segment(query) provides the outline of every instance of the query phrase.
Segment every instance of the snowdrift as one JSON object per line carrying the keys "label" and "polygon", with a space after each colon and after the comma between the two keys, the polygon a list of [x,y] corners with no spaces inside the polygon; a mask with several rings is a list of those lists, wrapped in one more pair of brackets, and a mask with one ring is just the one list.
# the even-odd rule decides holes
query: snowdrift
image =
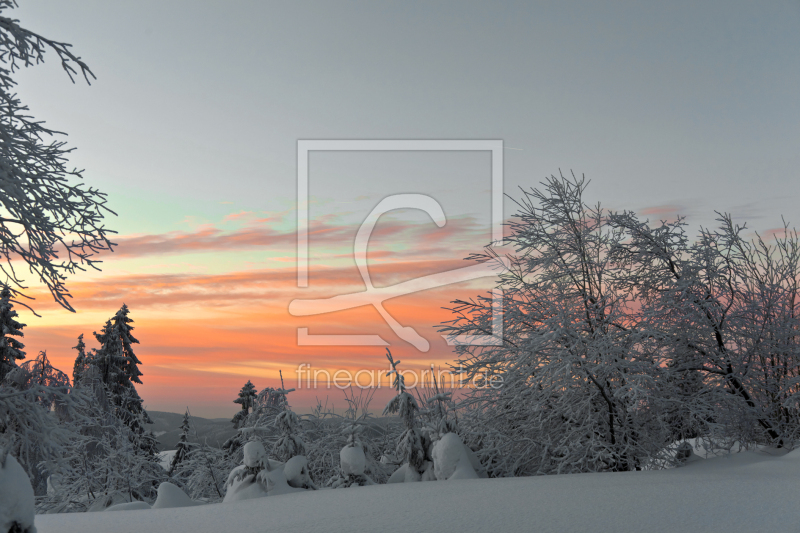
{"label": "snowdrift", "polygon": [[273,531],[316,533],[345,532],[395,532],[420,531],[456,532],[489,531],[515,532],[672,533],[683,531],[723,532],[791,532],[800,529],[800,450],[785,454],[775,449],[734,454],[695,462],[672,470],[494,479],[472,479],[392,484],[332,490],[305,491],[232,503],[181,508],[37,516],[35,523],[39,533],[82,533],[88,531],[112,533],[138,533],[147,532],[196,533],[230,531],[239,533]]}

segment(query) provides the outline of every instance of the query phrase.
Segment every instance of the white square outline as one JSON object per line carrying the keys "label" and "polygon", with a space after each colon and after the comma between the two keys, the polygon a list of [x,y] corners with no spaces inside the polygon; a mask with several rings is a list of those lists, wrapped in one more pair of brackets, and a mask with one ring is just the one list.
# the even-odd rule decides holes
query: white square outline
{"label": "white square outline", "polygon": [[[309,152],[314,151],[489,151],[491,155],[491,242],[501,242],[503,234],[503,140],[410,140],[390,139],[378,140],[330,139],[306,140],[298,139],[297,146],[297,288],[308,288],[308,240],[309,218],[308,210]],[[469,344],[478,345],[496,345],[502,343],[502,290],[493,288],[492,335],[484,335],[451,337],[443,335],[449,345]],[[302,345],[323,345],[323,338],[336,337],[331,335],[310,335],[307,328],[298,328],[298,342],[305,340]],[[387,345],[382,339],[380,345]],[[371,338],[381,337],[364,335]],[[315,343],[314,337],[320,338]]]}

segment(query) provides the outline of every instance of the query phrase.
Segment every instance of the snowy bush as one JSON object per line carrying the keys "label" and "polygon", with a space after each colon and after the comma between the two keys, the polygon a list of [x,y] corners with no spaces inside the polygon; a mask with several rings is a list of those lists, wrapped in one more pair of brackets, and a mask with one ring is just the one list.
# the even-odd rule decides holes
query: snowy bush
{"label": "snowy bush", "polygon": [[300,485],[300,487],[291,486],[285,470],[286,464],[270,460],[262,443],[258,441],[250,441],[245,444],[243,448],[244,463],[231,471],[226,482],[226,492],[223,502],[232,502],[302,491],[305,484],[307,488],[313,488],[313,484],[305,483],[308,472],[304,467],[302,456],[295,456],[295,461],[291,464],[288,476],[292,482]]}
{"label": "snowy bush", "polygon": [[217,502],[223,500],[225,487],[225,481],[232,467],[228,467],[228,456],[223,450],[205,445],[193,447],[187,455],[185,459],[178,464],[173,473],[173,479],[179,482],[182,487],[193,500],[208,502]]}
{"label": "snowy bush", "polygon": [[305,446],[298,433],[300,429],[300,419],[295,413],[289,410],[285,410],[276,417],[275,424],[280,434],[273,448],[273,453],[279,461],[285,462],[295,456],[302,455],[305,453]]}

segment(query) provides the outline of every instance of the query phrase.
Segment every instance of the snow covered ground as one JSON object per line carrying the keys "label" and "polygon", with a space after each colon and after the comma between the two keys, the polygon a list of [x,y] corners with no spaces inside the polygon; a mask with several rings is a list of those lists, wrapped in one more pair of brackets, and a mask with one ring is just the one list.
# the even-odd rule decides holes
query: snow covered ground
{"label": "snow covered ground", "polygon": [[161,465],[165,470],[169,471],[171,463],[177,450],[168,450],[159,452],[158,457],[159,455],[159,460]]}
{"label": "snow covered ground", "polygon": [[36,516],[38,533],[128,532],[133,533],[153,532],[188,533],[234,531],[238,533],[278,531],[287,532],[469,532],[473,531],[578,532],[726,532],[800,532],[800,449],[788,454],[772,451],[746,452],[693,462],[674,470],[519,478],[439,481],[320,490],[232,503],[183,508]]}

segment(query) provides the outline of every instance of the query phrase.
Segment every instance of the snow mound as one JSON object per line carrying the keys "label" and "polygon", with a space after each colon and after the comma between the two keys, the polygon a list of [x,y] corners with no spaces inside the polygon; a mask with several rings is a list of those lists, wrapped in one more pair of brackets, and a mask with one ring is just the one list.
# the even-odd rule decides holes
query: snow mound
{"label": "snow mound", "polygon": [[134,502],[129,502],[113,505],[105,509],[105,512],[114,511],[119,511],[142,510],[151,509],[151,506],[145,502],[141,501],[132,501]]}
{"label": "snow mound", "polygon": [[128,497],[119,491],[113,491],[113,492],[97,497],[87,510],[89,512],[101,512],[114,505],[122,503],[129,503]]}
{"label": "snow mound", "polygon": [[387,482],[387,484],[416,482],[421,481],[421,477],[419,473],[407,463],[405,463],[396,470],[390,477]]}
{"label": "snow mound", "polygon": [[366,457],[363,450],[360,446],[350,446],[343,448],[340,452],[340,463],[343,474],[348,475],[363,475],[366,467]]}
{"label": "snow mound", "polygon": [[479,477],[472,465],[471,461],[466,448],[456,433],[447,433],[440,440],[436,442],[431,453],[434,465],[436,480],[463,479],[476,479]]}
{"label": "snow mound", "polygon": [[289,486],[296,488],[314,487],[308,469],[308,459],[304,456],[296,456],[289,459],[285,464],[283,468],[285,478]]}
{"label": "snow mound", "polygon": [[[0,458],[0,531],[18,531],[22,533],[37,533],[34,524],[35,507],[34,493],[29,479],[24,470],[14,457],[10,455]],[[13,530],[14,525],[19,529]]]}
{"label": "snow mound", "polygon": [[258,467],[263,467],[267,458],[266,450],[261,442],[257,441],[250,441],[245,444],[243,454],[244,452],[244,466],[255,468]]}
{"label": "snow mound", "polygon": [[223,503],[236,502],[295,492],[304,492],[303,488],[296,488],[289,485],[284,472],[285,464],[269,462],[271,470],[263,469],[254,474],[247,465],[240,465],[232,470],[226,483],[227,489]]}
{"label": "snow mound", "polygon": [[151,508],[156,509],[186,507],[200,504],[190,499],[188,495],[174,484],[167,482],[162,482],[157,489],[157,499]]}

